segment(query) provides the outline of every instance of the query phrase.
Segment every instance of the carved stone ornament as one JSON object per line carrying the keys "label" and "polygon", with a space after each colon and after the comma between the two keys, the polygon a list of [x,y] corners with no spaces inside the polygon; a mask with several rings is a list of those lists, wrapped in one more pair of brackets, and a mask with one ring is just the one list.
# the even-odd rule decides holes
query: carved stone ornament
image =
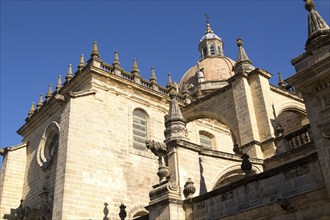
{"label": "carved stone ornament", "polygon": [[326,126],[321,129],[321,134],[324,138],[329,139],[330,139],[330,125]]}
{"label": "carved stone ornament", "polygon": [[187,198],[191,198],[195,192],[196,190],[196,186],[195,188],[194,183],[191,178],[188,178],[187,182],[185,183],[183,192],[186,199]]}
{"label": "carved stone ornament", "polygon": [[151,201],[155,200],[172,193],[177,193],[179,192],[178,187],[174,181],[170,180],[166,180],[166,181],[161,183],[154,186],[153,185],[153,189],[149,192],[149,196],[151,200]]}
{"label": "carved stone ornament", "polygon": [[43,170],[46,170],[50,168],[53,163],[56,154],[58,149],[59,143],[59,135],[60,127],[58,123],[54,121],[45,129],[43,136],[40,140],[37,153],[37,159],[38,163]]}
{"label": "carved stone ornament", "polygon": [[165,181],[169,178],[170,174],[169,168],[165,166],[160,166],[158,169],[157,175],[159,176],[159,180],[161,183]]}

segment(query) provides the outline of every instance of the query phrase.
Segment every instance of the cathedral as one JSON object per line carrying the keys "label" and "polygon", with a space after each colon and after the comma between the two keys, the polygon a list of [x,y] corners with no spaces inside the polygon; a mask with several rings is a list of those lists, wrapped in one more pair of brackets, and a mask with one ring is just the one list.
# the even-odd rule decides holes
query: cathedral
{"label": "cathedral", "polygon": [[17,131],[23,138],[22,144],[0,149],[0,153],[3,158],[0,182],[0,219],[25,220],[36,219],[45,220],[56,219],[153,220],[266,219],[330,219],[330,28],[316,9],[313,0],[305,0],[305,7],[308,13],[308,36],[304,53],[290,60],[297,73],[285,80],[278,73],[278,85],[270,84],[271,73],[254,65],[244,48],[244,39],[237,38],[237,58],[229,58],[223,49],[223,40],[213,31],[209,20],[197,46],[200,53],[200,59],[182,75],[180,82],[172,82],[170,73],[165,87],[158,83],[155,69],[151,68],[150,79],[141,77],[137,60],[134,60],[131,70],[122,69],[117,51],[112,62],[103,60],[95,41],[88,60],[82,55],[76,69],[70,65],[66,77],[58,77],[56,88],[50,85],[45,98],[41,95],[38,103],[32,103],[25,122]]}

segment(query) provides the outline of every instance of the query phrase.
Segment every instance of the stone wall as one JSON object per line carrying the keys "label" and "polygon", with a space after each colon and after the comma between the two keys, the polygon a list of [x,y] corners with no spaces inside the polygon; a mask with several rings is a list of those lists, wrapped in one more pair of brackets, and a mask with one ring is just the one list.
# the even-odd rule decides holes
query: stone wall
{"label": "stone wall", "polygon": [[[203,195],[195,197],[191,200],[185,200],[185,205],[193,209],[190,219],[217,219],[221,218],[232,219],[238,218],[257,219],[266,219],[267,216],[275,218],[278,215],[283,215],[283,210],[289,212],[295,212],[297,209],[299,214],[292,214],[298,216],[304,216],[311,219],[317,217],[330,216],[329,208],[316,213],[311,210],[305,210],[304,207],[314,207],[318,205],[325,207],[325,204],[330,204],[330,200],[325,197],[318,199],[320,191],[325,191],[324,180],[317,159],[317,154],[315,153],[306,157],[282,166],[243,179]],[[267,210],[266,215],[260,209]],[[286,214],[285,219],[289,219]],[[306,196],[309,198],[307,203]],[[271,209],[274,205],[276,208]],[[241,214],[247,212],[247,214]],[[304,194],[304,196],[299,195]]]}
{"label": "stone wall", "polygon": [[24,179],[26,163],[26,148],[27,144],[22,144],[17,146],[11,147],[5,151],[3,160],[2,165],[0,181],[0,218],[7,214],[10,214],[11,209],[19,206],[22,195]]}

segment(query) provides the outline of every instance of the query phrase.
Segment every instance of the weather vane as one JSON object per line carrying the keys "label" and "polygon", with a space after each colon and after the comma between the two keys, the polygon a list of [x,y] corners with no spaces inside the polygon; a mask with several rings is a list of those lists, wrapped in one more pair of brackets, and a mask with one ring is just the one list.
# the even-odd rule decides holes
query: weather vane
{"label": "weather vane", "polygon": [[207,24],[209,22],[209,18],[210,18],[206,12],[204,15],[206,18]]}

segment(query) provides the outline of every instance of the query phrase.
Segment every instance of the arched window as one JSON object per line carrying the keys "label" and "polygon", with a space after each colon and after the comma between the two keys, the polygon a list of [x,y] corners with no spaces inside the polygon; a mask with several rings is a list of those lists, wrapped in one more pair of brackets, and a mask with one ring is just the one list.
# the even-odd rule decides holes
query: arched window
{"label": "arched window", "polygon": [[215,50],[215,45],[211,45],[210,48],[210,54],[212,55],[216,55]]}
{"label": "arched window", "polygon": [[203,58],[205,58],[208,54],[207,48],[206,45],[203,49]]}
{"label": "arched window", "polygon": [[147,150],[145,143],[147,139],[147,134],[148,130],[147,125],[147,116],[145,112],[143,110],[139,109],[135,109],[133,113],[133,148],[141,150]]}
{"label": "arched window", "polygon": [[222,54],[221,47],[219,45],[218,48],[217,54],[220,55]]}
{"label": "arched window", "polygon": [[200,131],[199,133],[200,141],[200,145],[203,147],[207,148],[212,149],[212,146],[214,141],[213,138],[214,140],[214,135],[211,134],[211,133],[204,131]]}

